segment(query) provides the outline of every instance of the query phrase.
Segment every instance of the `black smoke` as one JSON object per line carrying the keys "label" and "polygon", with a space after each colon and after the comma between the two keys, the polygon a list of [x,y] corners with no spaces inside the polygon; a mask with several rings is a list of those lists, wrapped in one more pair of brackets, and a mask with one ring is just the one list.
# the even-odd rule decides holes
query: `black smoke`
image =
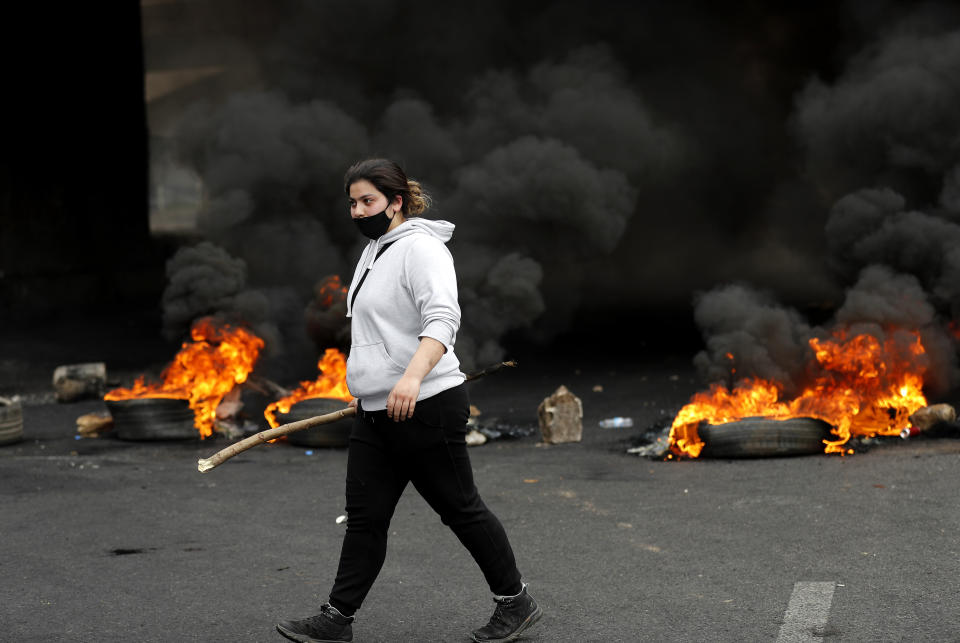
{"label": "black smoke", "polygon": [[[250,82],[232,91],[183,101],[174,135],[180,161],[202,176],[206,194],[199,224],[201,235],[246,265],[245,287],[266,302],[265,319],[278,328],[278,353],[309,353],[303,322],[318,282],[331,274],[348,275],[362,245],[347,218],[340,180],[345,167],[358,158],[379,154],[395,158],[436,196],[432,215],[458,224],[453,243],[465,318],[457,346],[467,366],[501,357],[507,340],[544,341],[577,324],[608,332],[630,328],[623,341],[639,343],[657,318],[688,307],[692,291],[700,292],[695,314],[707,337],[708,350],[697,361],[711,378],[728,368],[727,352],[739,355],[738,373],[763,372],[798,381],[789,363],[827,323],[805,321],[808,309],[837,311],[874,263],[917,279],[939,323],[950,305],[955,264],[945,241],[936,247],[938,267],[924,266],[907,252],[892,260],[888,241],[915,223],[910,212],[951,224],[960,216],[960,172],[955,152],[955,13],[944,4],[810,2],[795,10],[756,2],[716,8],[705,3],[503,2],[452,3],[373,0],[349,3],[282,0],[258,7],[228,43],[255,63]],[[857,227],[881,222],[868,212],[844,219],[845,195],[878,201],[887,236]],[[213,21],[211,14],[183,4],[184,20]]]}
{"label": "black smoke", "polygon": [[928,390],[941,393],[960,384],[956,340],[949,325],[960,316],[960,231],[957,215],[957,168],[960,161],[960,116],[954,107],[960,97],[960,23],[956,12],[942,5],[927,4],[912,12],[894,12],[895,19],[878,29],[874,38],[852,53],[838,76],[830,81],[814,77],[797,95],[792,127],[804,156],[806,175],[798,190],[832,204],[822,227],[831,275],[844,292],[831,318],[813,327],[801,314],[746,289],[722,288],[700,296],[695,311],[708,348],[696,358],[702,374],[712,381],[773,374],[789,385],[799,384],[811,374],[804,369],[813,360],[792,361],[810,337],[823,336],[838,328],[908,343],[904,330],[919,330],[925,347]]}
{"label": "black smoke", "polygon": [[[518,69],[479,68],[462,78],[462,92],[452,112],[440,115],[447,104],[399,87],[395,97],[358,110],[321,85],[309,99],[297,88],[239,92],[220,102],[201,102],[187,107],[177,134],[179,157],[202,177],[207,196],[197,224],[201,233],[246,266],[246,282],[272,304],[279,297],[289,303],[299,298],[305,310],[316,282],[331,274],[349,275],[361,244],[349,222],[340,180],[345,167],[360,157],[383,154],[397,159],[432,192],[438,207],[429,215],[449,219],[458,225],[453,244],[465,317],[457,345],[466,368],[505,357],[500,340],[507,332],[526,328],[534,338],[547,339],[568,326],[591,279],[587,264],[613,254],[637,208],[639,190],[669,178],[684,164],[685,139],[664,119],[657,119],[608,46],[599,44],[580,47]],[[281,332],[280,353],[291,343]],[[282,310],[289,319],[292,304]],[[276,322],[278,310],[267,313]]]}

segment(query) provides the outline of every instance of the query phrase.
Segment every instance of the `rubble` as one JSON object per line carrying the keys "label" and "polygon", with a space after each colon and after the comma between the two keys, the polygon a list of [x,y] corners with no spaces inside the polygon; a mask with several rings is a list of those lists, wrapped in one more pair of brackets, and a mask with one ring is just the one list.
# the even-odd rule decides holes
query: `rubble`
{"label": "rubble", "polygon": [[111,432],[114,427],[114,421],[111,415],[103,413],[88,413],[77,418],[77,432],[80,437],[89,438],[99,438],[101,434]]}
{"label": "rubble", "polygon": [[582,422],[583,412],[581,400],[562,384],[553,394],[543,400],[538,407],[538,415],[540,431],[544,442],[550,444],[577,442],[581,441],[582,435]]}
{"label": "rubble", "polygon": [[481,421],[476,424],[476,429],[490,440],[507,439],[517,439],[530,436],[537,432],[537,428],[532,425],[518,424],[514,424],[503,421],[498,418],[491,418],[486,420]]}
{"label": "rubble", "polygon": [[98,362],[69,365],[60,365],[54,371],[52,382],[57,402],[71,402],[87,398],[101,398],[107,386],[105,363]]}
{"label": "rubble", "polygon": [[226,418],[218,418],[214,421],[213,428],[215,433],[228,439],[237,439],[255,433],[260,430],[259,426],[251,421],[234,416]]}
{"label": "rubble", "polygon": [[669,419],[662,420],[656,425],[652,427],[644,434],[634,441],[635,446],[627,449],[626,452],[641,457],[662,460],[670,453],[670,443],[669,438],[671,426]]}
{"label": "rubble", "polygon": [[486,435],[474,429],[468,432],[465,438],[467,446],[480,446],[486,443],[488,439]]}
{"label": "rubble", "polygon": [[910,424],[920,432],[926,431],[938,423],[955,421],[957,416],[956,411],[950,404],[936,404],[919,409],[909,416]]}
{"label": "rubble", "polygon": [[467,436],[467,446],[479,446],[484,444],[488,441],[502,439],[517,439],[530,436],[536,432],[536,428],[531,425],[522,425],[514,424],[504,421],[497,417],[492,417],[485,419],[479,419],[482,414],[479,408],[471,403],[470,408],[470,416],[467,422],[467,426],[470,431]]}
{"label": "rubble", "polygon": [[217,420],[226,420],[235,417],[243,407],[243,402],[241,396],[242,390],[240,386],[235,386],[232,390],[223,397],[220,402],[215,411],[215,416]]}

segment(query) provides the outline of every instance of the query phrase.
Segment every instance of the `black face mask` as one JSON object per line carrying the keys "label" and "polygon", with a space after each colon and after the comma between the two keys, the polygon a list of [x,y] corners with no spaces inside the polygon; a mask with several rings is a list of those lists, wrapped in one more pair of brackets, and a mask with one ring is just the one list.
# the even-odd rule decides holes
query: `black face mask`
{"label": "black face mask", "polygon": [[386,209],[380,213],[366,217],[354,218],[353,221],[363,235],[371,239],[375,240],[381,237],[387,230],[393,218],[387,216]]}

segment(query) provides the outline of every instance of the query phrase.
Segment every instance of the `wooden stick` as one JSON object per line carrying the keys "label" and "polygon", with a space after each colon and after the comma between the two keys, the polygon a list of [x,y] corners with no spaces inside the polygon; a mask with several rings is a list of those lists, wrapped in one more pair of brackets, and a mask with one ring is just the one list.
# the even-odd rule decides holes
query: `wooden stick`
{"label": "wooden stick", "polygon": [[[260,432],[235,443],[221,450],[209,458],[198,460],[198,471],[204,473],[218,466],[230,458],[251,448],[282,436],[291,433],[356,415],[356,407],[348,407],[334,412],[286,424]],[[471,381],[483,376],[494,373],[506,367],[517,367],[517,362],[512,360],[499,363],[467,376],[465,381]]]}
{"label": "wooden stick", "polygon": [[514,360],[510,360],[499,363],[483,369],[481,371],[471,374],[466,377],[466,381],[471,381],[477,379],[486,375],[494,373],[506,367],[515,367],[519,364]]}
{"label": "wooden stick", "polygon": [[198,470],[202,473],[209,471],[236,455],[254,447],[287,434],[339,420],[343,418],[356,416],[356,407],[348,407],[343,409],[323,415],[292,422],[260,432],[235,443],[221,450],[209,458],[198,460]]}

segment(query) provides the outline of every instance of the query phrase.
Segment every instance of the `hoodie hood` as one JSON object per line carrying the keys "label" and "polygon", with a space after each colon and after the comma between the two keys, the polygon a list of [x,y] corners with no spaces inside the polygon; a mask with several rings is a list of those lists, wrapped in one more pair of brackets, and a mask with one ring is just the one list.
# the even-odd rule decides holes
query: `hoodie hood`
{"label": "hoodie hood", "polygon": [[414,234],[427,234],[445,243],[449,242],[452,237],[455,225],[445,220],[431,220],[418,217],[414,217],[405,221],[392,230],[386,233],[376,240],[370,240],[361,257],[360,263],[366,268],[371,267],[380,248],[386,244]]}
{"label": "hoodie hood", "polygon": [[443,220],[433,220],[416,217],[405,221],[394,229],[386,233],[378,240],[381,244],[388,243],[409,235],[424,232],[433,236],[446,243],[451,239],[456,225]]}

